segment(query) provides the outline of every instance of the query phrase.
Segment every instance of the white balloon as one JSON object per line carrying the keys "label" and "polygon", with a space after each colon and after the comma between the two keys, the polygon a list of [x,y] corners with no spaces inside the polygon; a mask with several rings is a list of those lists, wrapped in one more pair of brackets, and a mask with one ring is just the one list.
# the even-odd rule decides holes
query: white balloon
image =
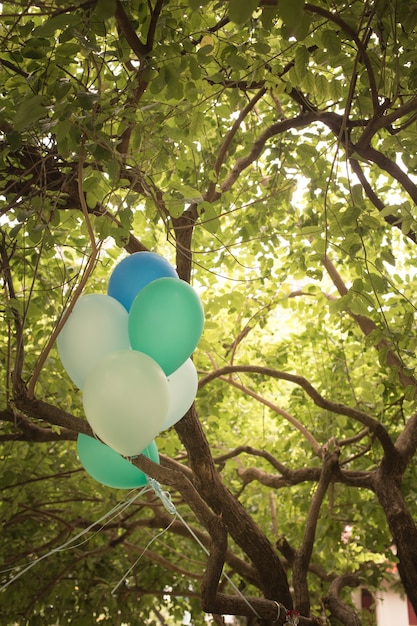
{"label": "white balloon", "polygon": [[158,364],[149,356],[137,351],[129,350],[108,354],[91,370],[86,379],[83,392],[83,401],[86,417],[93,430],[102,441],[123,456],[133,456],[141,453],[160,432],[168,414],[170,396],[167,378]]}
{"label": "white balloon", "polygon": [[182,418],[191,406],[197,393],[198,387],[198,375],[193,362],[189,357],[185,363],[174,372],[168,376],[168,380],[170,397],[170,401],[168,415],[161,430],[166,430],[172,426]]}
{"label": "white balloon", "polygon": [[64,325],[57,338],[57,348],[62,363],[69,376],[78,388],[82,389],[87,375],[92,368],[107,354],[116,351],[130,348],[130,343],[128,335],[128,314],[125,308],[113,297],[103,294],[86,294],[79,298]]}

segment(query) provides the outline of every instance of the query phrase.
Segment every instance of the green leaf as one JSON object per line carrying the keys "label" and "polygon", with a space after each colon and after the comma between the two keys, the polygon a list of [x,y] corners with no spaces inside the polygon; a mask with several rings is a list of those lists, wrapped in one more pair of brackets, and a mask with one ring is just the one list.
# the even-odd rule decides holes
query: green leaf
{"label": "green leaf", "polygon": [[301,45],[296,49],[295,58],[295,70],[299,80],[302,81],[305,76],[306,76],[307,72],[307,67],[309,59],[309,54],[307,49],[305,45]]}
{"label": "green leaf", "polygon": [[340,53],[341,49],[341,40],[339,35],[332,29],[327,29],[321,32],[321,38],[322,44],[325,50],[332,56],[336,56]]}
{"label": "green leaf", "polygon": [[279,0],[278,5],[278,13],[284,24],[291,32],[295,33],[301,25],[304,12],[304,0]]}
{"label": "green leaf", "polygon": [[324,74],[319,74],[315,76],[315,92],[319,101],[322,102],[326,100],[328,95],[328,79]]}
{"label": "green leaf", "polygon": [[231,21],[238,24],[244,24],[252,15],[253,11],[257,8],[258,4],[258,0],[230,0],[228,8],[228,15]]}
{"label": "green leaf", "polygon": [[116,0],[98,0],[98,1],[94,10],[93,17],[99,20],[103,20],[104,21],[114,16],[116,8]]}
{"label": "green leaf", "polygon": [[15,131],[19,132],[34,124],[34,123],[47,116],[47,110],[44,96],[35,94],[37,95],[30,95],[23,100],[16,112],[13,123]]}
{"label": "green leaf", "polygon": [[262,25],[266,30],[270,30],[273,28],[276,16],[278,12],[278,8],[276,4],[275,6],[263,6],[261,17]]}
{"label": "green leaf", "polygon": [[358,183],[351,186],[350,190],[353,203],[357,206],[362,206],[364,201],[363,196],[363,189],[362,185]]}
{"label": "green leaf", "polygon": [[13,150],[16,150],[20,148],[22,144],[22,138],[20,134],[20,133],[15,130],[6,135],[7,140]]}
{"label": "green leaf", "polygon": [[53,36],[57,30],[63,30],[71,26],[78,25],[82,19],[78,13],[64,12],[60,14],[52,17],[39,26],[34,29],[33,35],[39,37],[45,37],[47,38]]}
{"label": "green leaf", "polygon": [[198,209],[201,216],[202,223],[203,223],[206,230],[213,234],[217,232],[220,227],[220,223],[217,212],[213,204],[206,201],[204,201],[199,204]]}

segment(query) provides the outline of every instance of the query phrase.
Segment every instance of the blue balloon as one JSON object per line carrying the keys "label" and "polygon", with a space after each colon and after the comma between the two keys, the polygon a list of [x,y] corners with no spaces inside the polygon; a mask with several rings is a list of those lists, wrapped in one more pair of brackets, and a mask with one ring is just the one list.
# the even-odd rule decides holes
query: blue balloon
{"label": "blue balloon", "polygon": [[[124,458],[113,449],[94,438],[80,433],[77,439],[77,449],[79,458],[82,465],[89,475],[102,484],[113,488],[124,489],[131,489],[141,487],[147,485],[147,477],[145,473]],[[153,461],[159,464],[159,456],[156,444],[153,440],[141,453]]]}
{"label": "blue balloon", "polygon": [[173,278],[178,278],[178,274],[168,261],[158,254],[151,252],[144,251],[132,254],[121,261],[114,269],[109,279],[108,286],[108,294],[117,300],[129,311],[133,301],[140,290],[149,283],[157,279],[166,277]]}

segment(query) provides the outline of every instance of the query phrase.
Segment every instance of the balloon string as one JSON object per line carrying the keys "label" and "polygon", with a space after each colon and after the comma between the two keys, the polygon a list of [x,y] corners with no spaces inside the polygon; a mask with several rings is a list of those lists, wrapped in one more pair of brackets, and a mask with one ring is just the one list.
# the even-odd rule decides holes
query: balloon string
{"label": "balloon string", "polygon": [[[119,503],[108,512],[104,514],[101,518],[94,522],[75,536],[71,538],[58,547],[54,548],[45,554],[36,559],[30,563],[19,572],[0,587],[0,591],[2,591],[8,587],[32,568],[43,560],[54,554],[67,549],[73,549],[85,543],[88,539],[74,545],[71,545],[86,534],[90,532],[93,528],[102,523],[101,527],[93,534],[97,534],[99,532],[116,516],[122,511],[127,508],[140,496],[150,489],[146,486],[127,501]],[[3,572],[9,571],[11,570],[3,570]]]}
{"label": "balloon string", "polygon": [[136,560],[129,568],[112,590],[110,595],[115,595],[115,593],[120,586],[123,582],[137,565],[144,555],[150,546],[160,537],[167,532],[172,525],[175,521],[176,517],[175,516],[166,528],[165,528],[152,538],[150,540],[144,548],[139,556]]}
{"label": "balloon string", "polygon": [[[0,587],[0,592],[8,587],[33,567],[43,560],[54,554],[67,549],[73,549],[85,543],[88,539],[73,545],[73,543],[91,531],[93,528],[102,523],[101,527],[93,534],[93,536],[99,532],[115,517],[128,507],[139,497],[148,491],[152,488],[168,512],[174,516],[169,525],[149,541],[138,558],[128,570],[112,590],[112,596],[141,559],[151,544],[168,530],[178,517],[185,527],[197,543],[208,556],[211,554],[195,533],[178,511],[173,503],[169,492],[162,490],[161,485],[154,479],[148,477],[148,485],[144,487],[128,500],[117,504],[112,509],[79,533],[75,537],[71,538],[58,547],[51,550],[30,563],[19,572]],[[241,592],[231,579],[226,572],[222,572],[224,577],[235,591],[237,595],[241,597],[258,619],[262,619],[255,609]],[[11,570],[2,570],[3,573]]]}
{"label": "balloon string", "polygon": [[[172,501],[169,492],[162,490],[160,484],[154,479],[148,477],[148,482],[156,494],[161,500],[162,503],[167,510],[169,512],[175,516],[171,524],[178,518],[184,525],[194,539],[207,555],[211,555],[209,551],[178,511]],[[228,582],[237,594],[237,595],[241,597],[258,619],[262,619],[255,609],[227,574],[226,572],[223,572],[223,576]],[[169,526],[163,531],[164,532],[168,530]]]}

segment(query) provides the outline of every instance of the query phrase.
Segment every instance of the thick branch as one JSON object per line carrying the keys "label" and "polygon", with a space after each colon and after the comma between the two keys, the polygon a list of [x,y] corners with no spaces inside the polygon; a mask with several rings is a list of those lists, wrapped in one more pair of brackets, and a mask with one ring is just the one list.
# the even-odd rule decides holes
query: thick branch
{"label": "thick branch", "polygon": [[[236,134],[244,120],[257,103],[263,96],[266,92],[266,88],[262,87],[240,112],[238,116],[225,138],[218,152],[215,164],[213,169],[217,177],[219,176],[221,168],[223,164],[228,150]],[[207,200],[210,201],[215,198],[215,188],[216,184],[214,181],[210,183],[206,196]]]}
{"label": "thick branch", "polygon": [[[302,468],[291,470],[287,470],[285,476],[278,476],[255,467],[252,467],[237,471],[245,486],[255,480],[264,485],[274,489],[278,489],[306,482],[317,482],[320,477],[320,468]],[[335,476],[334,480],[351,487],[360,488],[364,488],[373,490],[373,477],[375,472],[361,471],[338,471]]]}
{"label": "thick branch", "polygon": [[[363,188],[365,193],[374,206],[381,212],[385,207],[385,205],[372,188],[364,173],[362,168],[357,160],[352,157],[349,160],[352,169],[358,178]],[[385,222],[401,230],[401,222],[398,218],[391,214],[387,215],[384,215]],[[415,232],[410,230],[405,236],[415,243],[417,243],[417,237]]]}
{"label": "thick branch", "polygon": [[372,138],[379,130],[389,128],[396,120],[409,114],[417,110],[417,96],[414,96],[401,105],[390,113],[385,115],[380,112],[371,119],[364,130],[364,131],[356,145],[357,148],[360,149],[368,147]]}
{"label": "thick branch", "polygon": [[[169,471],[154,463],[142,455],[132,461],[140,469],[157,480],[178,490],[211,536],[214,554],[209,561],[212,573],[210,579],[205,581],[205,591],[211,601],[210,608],[204,603],[205,610],[215,613],[222,613],[253,616],[252,601],[251,597],[246,602],[242,597],[226,596],[218,593],[213,601],[214,588],[217,584],[214,579],[219,575],[220,562],[224,555],[224,540],[223,531],[220,527],[219,517],[213,514],[205,502],[192,484],[184,475],[177,471]],[[257,598],[256,603],[263,617],[268,620],[270,615],[276,615],[276,602],[268,600],[261,600]],[[216,542],[219,538],[219,534],[222,534],[221,546],[217,546]],[[288,593],[287,598],[291,604],[291,597]],[[227,516],[222,515],[224,521]],[[212,489],[212,485],[207,486]],[[240,519],[240,523],[245,520]],[[222,609],[226,606],[227,610]],[[259,548],[263,547],[258,544]]]}
{"label": "thick branch", "polygon": [[295,600],[295,605],[298,611],[307,616],[310,612],[310,599],[307,578],[311,558],[313,550],[317,525],[322,504],[329,485],[333,476],[334,470],[338,463],[339,452],[337,451],[324,455],[320,479],[312,499],[306,521],[303,539],[301,546],[297,551],[293,564],[293,580]]}
{"label": "thick branch", "polygon": [[406,172],[403,171],[399,165],[390,159],[384,154],[371,146],[363,146],[359,144],[353,146],[353,150],[363,158],[374,163],[398,182],[409,195],[415,204],[417,204],[417,187],[413,181],[409,177]]}
{"label": "thick branch", "polygon": [[[188,450],[189,461],[195,477],[194,482],[199,492],[204,499],[217,514],[221,514],[229,533],[250,559],[257,570],[264,594],[267,598],[280,601],[291,608],[292,600],[285,571],[278,555],[269,541],[245,509],[223,484],[214,464],[208,444],[193,406],[183,419],[178,422],[175,427],[181,440]],[[270,564],[267,572],[264,566],[265,562]]]}
{"label": "thick branch", "polygon": [[210,551],[210,555],[207,561],[203,582],[201,587],[202,601],[202,607],[205,612],[216,612],[213,608],[215,605],[219,582],[222,573],[227,547],[227,532],[222,522],[220,517],[213,519],[210,531],[211,540]]}
{"label": "thick branch", "polygon": [[153,48],[156,29],[158,21],[162,8],[164,0],[156,0],[155,6],[151,14],[151,18],[147,36],[146,44],[145,48],[147,52],[150,52]]}
{"label": "thick branch", "polygon": [[246,365],[236,365],[234,366],[226,366],[210,373],[200,380],[199,385],[200,388],[216,378],[235,372],[257,373],[279,379],[291,382],[303,388],[316,405],[333,413],[347,416],[369,428],[380,441],[386,453],[397,455],[392,441],[384,426],[377,420],[368,414],[358,409],[325,399],[304,377],[266,367]]}
{"label": "thick branch", "polygon": [[120,0],[116,0],[116,7],[115,16],[120,30],[126,39],[130,47],[140,61],[149,51],[147,45],[143,44],[137,35],[126,13]]}
{"label": "thick branch", "polygon": [[330,585],[326,595],[323,600],[325,606],[340,622],[346,626],[361,626],[361,621],[352,607],[343,602],[340,598],[340,593],[344,587],[357,587],[360,583],[359,577],[354,574],[345,574],[335,579]]}
{"label": "thick branch", "polygon": [[255,480],[268,487],[276,489],[296,485],[305,482],[318,482],[320,475],[320,468],[302,468],[294,470],[287,470],[284,476],[279,476],[275,474],[268,473],[256,467],[251,467],[238,470],[238,476],[242,479],[244,486]]}
{"label": "thick branch", "polygon": [[403,469],[402,464],[395,464],[384,460],[380,466],[374,480],[375,491],[382,506],[392,534],[392,540],[396,548],[398,560],[398,570],[406,593],[412,603],[415,610],[417,610],[417,528],[400,488]]}
{"label": "thick branch", "polygon": [[238,159],[230,172],[220,185],[220,189],[222,193],[229,190],[234,184],[244,169],[250,166],[261,154],[267,141],[274,136],[295,128],[301,128],[307,126],[318,119],[316,112],[307,111],[294,118],[283,120],[275,123],[270,126],[255,140],[249,153],[245,156]]}
{"label": "thick branch", "polygon": [[14,412],[10,409],[6,409],[0,412],[0,420],[13,423],[21,432],[16,432],[0,436],[0,441],[26,441],[41,442],[65,440],[75,440],[77,435],[74,431],[64,428],[60,428],[59,432],[55,432],[48,428],[44,428],[30,421],[19,411]]}
{"label": "thick branch", "polygon": [[395,443],[395,446],[400,455],[405,469],[413,458],[417,450],[417,413],[414,413],[407,422],[404,428],[398,437]]}
{"label": "thick branch", "polygon": [[41,400],[24,398],[16,399],[16,407],[24,414],[29,417],[44,421],[50,424],[56,425],[69,431],[76,433],[82,433],[93,436],[92,431],[87,421],[77,417],[53,405],[47,403]]}

